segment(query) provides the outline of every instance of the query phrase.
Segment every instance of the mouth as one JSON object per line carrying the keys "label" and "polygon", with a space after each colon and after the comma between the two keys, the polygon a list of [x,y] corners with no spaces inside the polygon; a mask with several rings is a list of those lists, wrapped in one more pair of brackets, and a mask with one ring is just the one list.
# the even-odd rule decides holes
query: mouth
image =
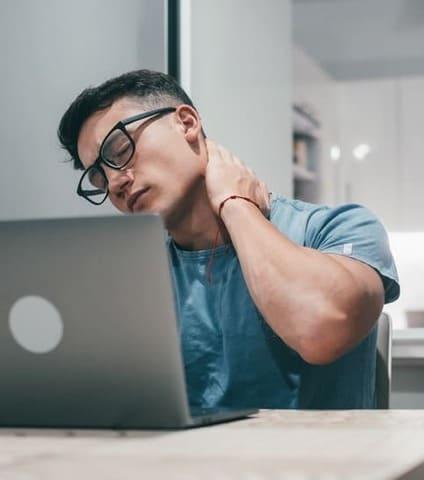
{"label": "mouth", "polygon": [[130,196],[127,202],[127,206],[130,211],[133,212],[134,207],[139,198],[146,192],[149,190],[149,187],[147,187],[137,191]]}

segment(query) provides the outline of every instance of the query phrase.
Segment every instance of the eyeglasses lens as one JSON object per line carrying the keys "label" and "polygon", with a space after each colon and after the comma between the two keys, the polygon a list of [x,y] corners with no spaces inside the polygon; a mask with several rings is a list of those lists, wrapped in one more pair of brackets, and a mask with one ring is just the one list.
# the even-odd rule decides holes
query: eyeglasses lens
{"label": "eyeglasses lens", "polygon": [[98,204],[102,203],[105,199],[107,195],[108,191],[108,187],[107,180],[104,175],[99,169],[95,167],[90,167],[85,173],[82,178],[80,186],[82,195],[93,203]]}
{"label": "eyeglasses lens", "polygon": [[112,132],[107,138],[104,143],[100,153],[103,160],[108,164],[115,167],[121,167],[127,164],[133,155],[134,147],[130,139],[124,131],[117,129]]}

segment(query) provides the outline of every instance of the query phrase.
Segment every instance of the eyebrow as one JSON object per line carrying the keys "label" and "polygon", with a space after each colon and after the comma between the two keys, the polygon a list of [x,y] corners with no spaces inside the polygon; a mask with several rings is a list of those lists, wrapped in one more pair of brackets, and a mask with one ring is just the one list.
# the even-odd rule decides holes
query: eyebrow
{"label": "eyebrow", "polygon": [[78,159],[79,157],[80,161],[84,168],[81,170],[85,171],[89,169],[91,167],[97,162],[100,157],[100,149],[105,139],[109,134],[116,126],[119,122],[119,121],[113,125],[111,129],[110,128],[100,142],[96,141],[96,145],[95,146],[96,152],[94,161],[89,163],[87,167],[84,167],[84,163],[82,162],[81,157],[78,152],[78,145],[77,147]]}
{"label": "eyebrow", "polygon": [[86,167],[83,162],[81,156],[78,151],[78,148],[77,151],[78,159],[79,159],[82,166],[81,171],[85,171],[87,170],[95,164],[98,160],[100,156],[99,154],[99,150],[100,146],[97,148],[97,152],[98,152],[93,162],[88,163],[88,166]]}

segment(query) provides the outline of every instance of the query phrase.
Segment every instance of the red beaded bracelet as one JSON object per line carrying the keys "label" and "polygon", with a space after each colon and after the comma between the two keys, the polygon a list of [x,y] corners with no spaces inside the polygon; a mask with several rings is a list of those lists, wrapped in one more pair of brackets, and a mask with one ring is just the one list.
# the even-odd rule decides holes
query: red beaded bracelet
{"label": "red beaded bracelet", "polygon": [[224,205],[228,200],[233,199],[240,198],[245,200],[251,203],[257,207],[260,211],[260,208],[258,204],[252,200],[250,198],[238,195],[231,195],[222,201],[219,207],[218,214],[218,216],[221,220],[221,212]]}

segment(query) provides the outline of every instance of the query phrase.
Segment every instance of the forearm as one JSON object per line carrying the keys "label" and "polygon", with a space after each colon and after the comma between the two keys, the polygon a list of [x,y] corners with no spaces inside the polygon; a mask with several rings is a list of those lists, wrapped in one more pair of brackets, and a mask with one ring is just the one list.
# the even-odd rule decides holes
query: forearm
{"label": "forearm", "polygon": [[253,300],[273,330],[290,346],[297,351],[308,361],[315,363],[325,363],[339,356],[350,348],[367,333],[369,323],[361,321],[368,301],[365,295],[359,298],[355,279],[350,272],[328,255],[315,250],[297,245],[288,239],[269,222],[253,204],[240,200],[227,202],[222,212],[222,217],[237,253],[246,282]]}

